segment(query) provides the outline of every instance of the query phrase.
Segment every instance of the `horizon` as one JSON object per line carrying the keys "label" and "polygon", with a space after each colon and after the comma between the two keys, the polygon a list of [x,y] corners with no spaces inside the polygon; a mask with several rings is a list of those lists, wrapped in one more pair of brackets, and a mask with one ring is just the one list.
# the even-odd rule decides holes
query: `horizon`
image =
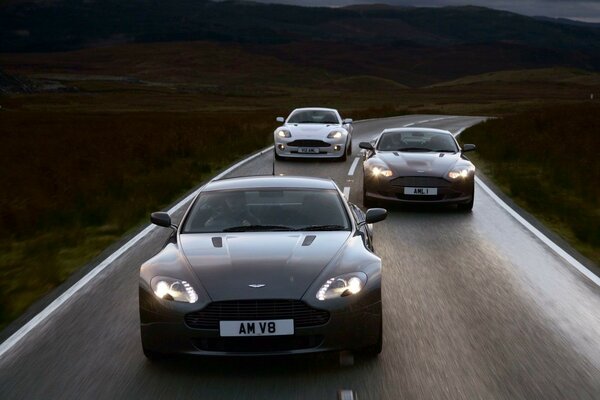
{"label": "horizon", "polygon": [[323,1],[313,0],[248,0],[266,4],[279,4],[312,7],[343,7],[353,5],[368,5],[383,4],[393,6],[401,6],[418,8],[460,6],[475,6],[510,12],[531,17],[543,17],[559,19],[566,19],[579,22],[594,24],[600,23],[600,0],[530,0],[525,2],[510,0],[395,0],[327,0]]}

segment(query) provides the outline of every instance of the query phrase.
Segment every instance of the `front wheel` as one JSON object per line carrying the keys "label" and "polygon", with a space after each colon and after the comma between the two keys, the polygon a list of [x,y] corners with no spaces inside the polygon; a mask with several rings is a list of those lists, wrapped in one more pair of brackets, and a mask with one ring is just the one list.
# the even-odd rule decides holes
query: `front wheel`
{"label": "front wheel", "polygon": [[165,354],[156,352],[148,349],[142,346],[143,352],[143,353],[148,360],[152,362],[158,362],[164,360],[169,357]]}
{"label": "front wheel", "polygon": [[381,317],[380,322],[380,323],[378,339],[376,343],[363,349],[362,352],[364,355],[370,358],[374,358],[378,356],[382,351],[383,347],[383,332],[382,319]]}
{"label": "front wheel", "polygon": [[366,195],[366,188],[363,184],[363,205],[366,209],[371,208],[375,206],[375,202],[370,198]]}
{"label": "front wheel", "polygon": [[283,159],[284,158],[278,155],[275,149],[274,150],[274,159],[278,161],[282,161]]}
{"label": "front wheel", "polygon": [[457,204],[457,207],[459,211],[464,212],[471,212],[473,207],[474,201],[474,191],[472,191],[472,195],[470,201],[466,203],[461,203]]}
{"label": "front wheel", "polygon": [[352,141],[350,139],[348,146],[347,144],[346,153],[347,156],[351,156],[352,152]]}

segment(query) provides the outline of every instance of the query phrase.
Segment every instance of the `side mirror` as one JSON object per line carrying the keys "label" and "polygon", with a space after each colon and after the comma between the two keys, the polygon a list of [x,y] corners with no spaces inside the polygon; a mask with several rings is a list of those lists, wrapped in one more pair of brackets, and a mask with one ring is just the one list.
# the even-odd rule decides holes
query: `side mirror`
{"label": "side mirror", "polygon": [[366,211],[365,223],[370,224],[378,222],[385,220],[388,214],[387,210],[383,208],[371,208]]}
{"label": "side mirror", "polygon": [[349,118],[343,120],[343,124],[351,124],[353,123],[353,119]]}
{"label": "side mirror", "polygon": [[374,149],[373,145],[371,143],[367,142],[360,142],[359,144],[359,148],[360,148],[373,151]]}
{"label": "side mirror", "polygon": [[476,148],[477,147],[473,144],[464,144],[462,150],[463,154],[465,152],[474,151]]}
{"label": "side mirror", "polygon": [[277,117],[276,120],[277,122],[284,123],[285,121],[284,117]]}
{"label": "side mirror", "polygon": [[153,224],[163,227],[172,227],[170,215],[168,213],[164,212],[154,212],[153,214],[152,212],[150,219]]}

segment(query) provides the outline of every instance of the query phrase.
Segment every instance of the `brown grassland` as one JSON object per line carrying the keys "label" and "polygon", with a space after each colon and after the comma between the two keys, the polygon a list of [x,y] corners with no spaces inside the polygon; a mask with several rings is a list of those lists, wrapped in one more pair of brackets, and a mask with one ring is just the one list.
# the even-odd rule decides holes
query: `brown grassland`
{"label": "brown grassland", "polygon": [[[313,68],[304,68],[270,57],[247,53],[237,45],[218,46],[208,43],[120,45],[108,48],[49,54],[0,54],[0,66],[5,72],[31,80],[37,88],[34,92],[5,94],[0,97],[0,136],[3,142],[0,166],[3,188],[0,204],[0,329],[23,313],[35,301],[64,281],[67,277],[129,231],[145,222],[150,211],[160,209],[238,158],[270,144],[275,116],[287,114],[293,107],[315,105],[330,106],[355,119],[422,113],[500,116],[557,104],[556,110],[571,110],[562,117],[569,121],[571,115],[599,114],[588,105],[590,92],[600,93],[597,75],[582,82],[564,75],[582,75],[575,71],[560,71],[561,81],[547,80],[548,70],[533,74],[544,79],[514,79],[498,79],[492,75],[435,87],[411,89],[400,83],[371,76],[344,76]],[[582,142],[585,118],[572,123],[567,144],[563,135],[544,140],[525,135],[508,144],[504,153],[488,154],[488,133],[495,144],[503,129],[544,134],[553,130],[553,111],[540,111],[533,119],[522,115],[519,123],[496,119],[472,131],[481,149],[481,158],[494,176],[502,176],[504,158],[513,163],[532,153],[557,154],[561,167],[550,171],[551,158],[527,159],[527,171],[533,171],[532,178],[523,173],[520,189],[527,190],[535,176],[555,175],[574,208],[587,200],[595,207],[595,231],[585,229],[587,214],[583,215],[571,238],[577,241],[591,240],[596,252],[584,253],[597,261],[598,180],[576,182],[563,175],[571,171],[575,174],[599,168],[589,150],[598,148],[597,142]],[[578,148],[581,152],[558,153],[560,147]],[[573,162],[573,157],[590,160],[587,166]],[[556,215],[568,212],[556,203]],[[588,133],[598,133],[597,123]]]}

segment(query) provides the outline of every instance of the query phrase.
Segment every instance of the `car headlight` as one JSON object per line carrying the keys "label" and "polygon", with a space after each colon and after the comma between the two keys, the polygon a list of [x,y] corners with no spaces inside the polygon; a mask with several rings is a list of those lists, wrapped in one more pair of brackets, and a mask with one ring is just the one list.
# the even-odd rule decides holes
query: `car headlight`
{"label": "car headlight", "polygon": [[448,173],[448,177],[454,180],[459,179],[464,179],[468,177],[470,172],[474,171],[475,169],[476,168],[470,166],[468,167],[461,167],[455,168]]}
{"label": "car headlight", "polygon": [[375,177],[383,176],[386,177],[391,177],[393,174],[391,170],[387,168],[383,167],[376,166],[371,169],[371,174]]}
{"label": "car headlight", "polygon": [[322,301],[333,298],[344,297],[359,293],[365,285],[367,281],[367,275],[362,272],[354,272],[328,279],[321,287],[317,293],[316,298]]}
{"label": "car headlight", "polygon": [[342,137],[343,133],[339,131],[333,131],[328,134],[327,138],[332,139],[338,139]]}
{"label": "car headlight", "polygon": [[291,136],[291,135],[290,131],[283,129],[281,129],[276,132],[277,136],[281,138],[290,138]]}
{"label": "car headlight", "polygon": [[194,289],[187,281],[171,278],[158,276],[153,278],[151,282],[151,286],[154,293],[159,299],[190,303],[194,303],[198,300],[198,296]]}

